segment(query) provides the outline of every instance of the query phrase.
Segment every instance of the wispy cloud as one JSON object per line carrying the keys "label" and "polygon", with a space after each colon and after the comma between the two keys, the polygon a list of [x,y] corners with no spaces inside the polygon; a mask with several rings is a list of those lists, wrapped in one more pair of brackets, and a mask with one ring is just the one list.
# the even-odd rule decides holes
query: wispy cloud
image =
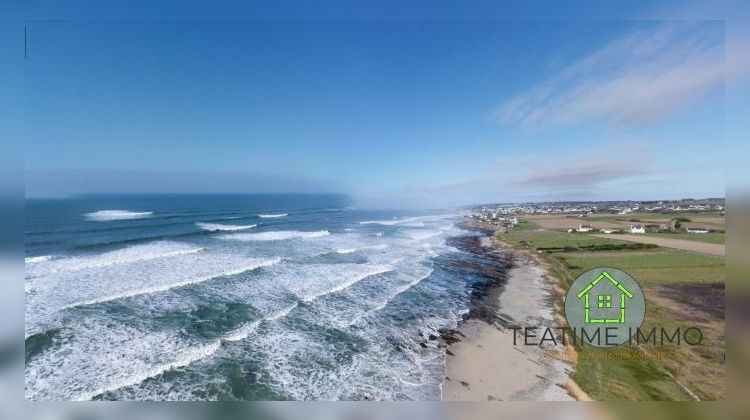
{"label": "wispy cloud", "polygon": [[603,141],[600,145],[581,149],[573,148],[564,152],[519,157],[514,159],[498,159],[493,170],[483,173],[475,171],[468,177],[448,183],[409,184],[402,190],[384,192],[382,197],[392,202],[439,205],[451,205],[495,201],[523,201],[528,200],[642,198],[638,193],[639,189],[628,185],[635,183],[650,183],[668,173],[654,165],[656,155],[646,141]]}
{"label": "wispy cloud", "polygon": [[541,187],[573,188],[578,189],[595,187],[604,182],[623,179],[644,174],[646,166],[643,160],[608,159],[604,161],[600,160],[595,161],[559,162],[553,167],[547,165],[523,176],[511,183],[518,185]]}
{"label": "wispy cloud", "polygon": [[723,26],[718,22],[696,23],[678,22],[661,24],[628,33],[589,55],[569,65],[537,85],[505,102],[493,113],[493,117],[505,124],[525,127],[554,126],[600,121],[619,126],[639,126],[655,122],[670,116],[722,87],[724,78]]}

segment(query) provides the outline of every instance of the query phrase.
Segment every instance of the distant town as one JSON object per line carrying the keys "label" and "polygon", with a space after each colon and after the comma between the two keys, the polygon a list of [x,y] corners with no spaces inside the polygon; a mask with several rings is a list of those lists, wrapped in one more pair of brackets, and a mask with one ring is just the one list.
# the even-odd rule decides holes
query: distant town
{"label": "distant town", "polygon": [[[662,359],[616,362],[608,359],[606,364],[597,358],[580,357],[587,351],[580,345],[572,379],[587,393],[599,399],[621,399],[623,390],[637,400],[654,392],[657,399],[699,399],[706,400],[723,396],[725,379],[725,314],[724,310],[726,237],[725,200],[717,198],[653,201],[561,202],[478,205],[465,209],[470,223],[491,232],[493,238],[504,247],[543,262],[548,276],[563,290],[567,290],[577,277],[590,270],[601,267],[616,267],[634,276],[642,288],[649,291],[646,299],[650,309],[646,325],[679,325],[688,317],[703,331],[711,331],[713,343],[709,346],[678,349]],[[618,384],[617,394],[610,394],[600,383]],[[558,294],[556,308],[564,308],[564,294]],[[634,346],[629,350],[646,353],[641,346]]]}
{"label": "distant town", "polygon": [[[725,198],[710,198],[708,199],[692,199],[653,201],[562,202],[521,203],[503,204],[488,204],[469,207],[470,217],[479,221],[486,225],[504,228],[511,228],[517,225],[522,215],[549,228],[568,231],[569,233],[582,232],[622,233],[677,232],[696,233],[723,232],[723,226],[713,225],[706,216],[714,216],[723,218],[725,210]],[[695,223],[689,215],[701,215],[701,220],[705,220],[709,223]],[[655,214],[660,216],[654,221]]]}

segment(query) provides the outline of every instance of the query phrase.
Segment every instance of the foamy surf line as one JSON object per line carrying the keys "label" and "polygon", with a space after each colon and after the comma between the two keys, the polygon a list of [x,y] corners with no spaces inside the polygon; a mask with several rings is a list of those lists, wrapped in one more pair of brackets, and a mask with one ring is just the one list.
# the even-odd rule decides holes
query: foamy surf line
{"label": "foamy surf line", "polygon": [[222,342],[235,342],[244,340],[264,321],[272,321],[285,317],[294,309],[299,305],[296,301],[295,303],[261,319],[249,322],[230,332],[222,338],[218,339],[211,343],[202,346],[187,353],[186,357],[170,363],[161,364],[138,372],[126,378],[106,386],[93,391],[78,395],[74,400],[81,401],[90,400],[97,396],[108,392],[112,392],[125,387],[137,385],[149,379],[178,368],[184,367],[213,355],[221,348]]}
{"label": "foamy surf line", "polygon": [[260,320],[250,322],[236,329],[225,336],[223,340],[231,342],[240,341],[246,338],[259,326],[262,321],[273,321],[285,317],[294,309],[298,306],[298,302],[295,302],[288,307],[284,308],[277,312],[269,315]]}
{"label": "foamy surf line", "polygon": [[401,294],[412,288],[428,277],[433,273],[433,269],[430,268],[429,272],[422,276],[416,277],[413,281],[401,286],[394,290],[395,293],[388,297],[372,310],[374,312],[379,311],[386,307],[391,301]]}
{"label": "foamy surf line", "polygon": [[26,257],[25,259],[25,263],[26,265],[35,264],[52,260],[55,257],[52,255],[44,255],[42,256]]}
{"label": "foamy surf line", "polygon": [[111,221],[122,220],[139,219],[149,217],[154,213],[150,211],[146,212],[137,212],[125,210],[103,210],[89,213],[83,215],[88,219],[94,221]]}
{"label": "foamy surf line", "polygon": [[373,220],[363,221],[357,222],[361,225],[380,225],[387,226],[398,225],[408,223],[412,223],[421,220],[425,219],[427,217],[409,217],[401,219],[396,218],[388,220]]}
{"label": "foamy surf line", "polygon": [[379,244],[381,245],[367,246],[356,248],[357,247],[349,248],[340,248],[335,250],[336,253],[341,254],[347,254],[363,250],[373,249],[376,250],[380,250],[385,249],[389,246],[386,244]]}
{"label": "foamy surf line", "polygon": [[277,218],[289,216],[288,215],[287,213],[281,213],[279,214],[259,214],[258,217],[263,218]]}
{"label": "foamy surf line", "polygon": [[186,355],[180,360],[155,366],[135,373],[127,378],[124,378],[109,385],[95,390],[78,395],[74,400],[81,401],[90,400],[99,395],[129,386],[137,385],[148,379],[177,368],[183,367],[214,354],[220,348],[221,344],[220,339],[194,350]]}
{"label": "foamy surf line", "polygon": [[307,238],[315,238],[329,235],[331,233],[326,230],[322,230],[318,231],[270,231],[268,232],[226,235],[219,237],[222,239],[244,241],[269,241],[284,240],[298,238],[306,239]]}
{"label": "foamy surf line", "polygon": [[56,256],[30,257],[39,259],[31,261],[27,258],[26,264],[30,265],[26,274],[26,279],[62,272],[78,271],[93,268],[99,268],[157,259],[173,257],[201,252],[206,249],[187,245],[176,242],[160,241],[141,245],[136,245],[99,254],[66,257]]}
{"label": "foamy surf line", "polygon": [[393,271],[393,267],[381,267],[355,276],[332,288],[321,292],[309,294],[300,298],[305,302],[311,302],[321,297],[344,290],[369,277],[388,272]]}
{"label": "foamy surf line", "polygon": [[189,285],[205,282],[213,279],[231,276],[254,270],[258,268],[270,266],[276,264],[281,261],[281,258],[276,258],[265,261],[259,262],[253,265],[246,266],[238,269],[225,272],[218,274],[194,278],[179,282],[149,287],[135,290],[127,291],[109,296],[82,301],[62,306],[61,309],[69,309],[82,306],[86,306],[96,304],[132,297],[157,293]]}
{"label": "foamy surf line", "polygon": [[249,229],[254,228],[258,225],[257,224],[245,225],[231,225],[214,223],[196,222],[197,226],[204,230],[211,231],[236,231]]}

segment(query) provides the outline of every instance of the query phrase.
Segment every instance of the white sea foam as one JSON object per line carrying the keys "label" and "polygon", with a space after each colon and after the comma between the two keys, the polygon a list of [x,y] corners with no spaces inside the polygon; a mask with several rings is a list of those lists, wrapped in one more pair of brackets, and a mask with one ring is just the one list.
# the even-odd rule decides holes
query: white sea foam
{"label": "white sea foam", "polygon": [[343,248],[336,249],[335,252],[341,254],[347,254],[363,250],[373,249],[376,250],[380,250],[385,249],[389,246],[386,244],[379,244],[381,245],[365,246],[361,247]]}
{"label": "white sea foam", "polygon": [[257,224],[245,225],[232,225],[213,223],[197,222],[196,225],[205,230],[210,231],[236,231],[249,229],[253,228],[257,226]]}
{"label": "white sea foam", "polygon": [[121,388],[138,384],[150,378],[152,378],[171,370],[189,365],[197,361],[213,355],[221,347],[221,342],[217,340],[209,344],[195,348],[187,349],[177,360],[159,365],[149,367],[135,372],[128,376],[119,379],[97,389],[80,394],[72,400],[83,401],[90,400],[94,397],[103,393],[117,390]]}
{"label": "white sea foam", "polygon": [[424,221],[435,221],[440,219],[433,216],[417,216],[419,217],[396,218],[388,220],[378,220],[360,221],[359,224],[364,225],[368,225],[373,224],[377,225],[390,226],[397,225],[402,226],[406,226],[419,227],[424,226]]}
{"label": "white sea foam", "polygon": [[[327,295],[345,290],[369,277],[388,272],[393,271],[393,266],[398,263],[398,260],[374,264],[360,263],[314,264],[296,264],[292,263],[277,266],[265,273],[276,287],[284,288],[304,302],[310,302]],[[258,281],[266,281],[264,278]]]}
{"label": "white sea foam", "polygon": [[69,309],[75,307],[90,305],[126,298],[162,292],[172,289],[203,282],[222,277],[227,277],[239,274],[259,268],[276,264],[282,259],[278,258],[260,261],[239,268],[205,276],[187,279],[173,283],[164,284],[130,290],[119,293],[64,305],[61,309]]}
{"label": "white sea foam", "polygon": [[29,265],[30,264],[34,264],[49,261],[55,257],[51,255],[44,255],[42,256],[26,257],[25,260],[25,264]]}
{"label": "white sea foam", "polygon": [[246,323],[226,335],[223,339],[230,342],[237,341],[241,341],[245,339],[259,326],[262,321],[273,321],[285,317],[294,309],[299,305],[296,301],[293,304],[267,316],[262,319]]}
{"label": "white sea foam", "polygon": [[[213,365],[228,356],[242,364],[249,348],[267,370],[263,379],[293,398],[334,399],[360,395],[364,385],[374,398],[420,397],[437,398],[431,390],[439,387],[442,373],[438,371],[434,385],[432,370],[438,364],[435,355],[409,343],[405,352],[392,352],[392,344],[377,338],[398,335],[413,325],[389,324],[385,310],[374,314],[432,273],[427,260],[446,249],[442,242],[427,239],[437,235],[418,227],[423,221],[399,223],[399,233],[380,238],[367,234],[287,231],[258,233],[228,232],[218,238],[246,241],[277,241],[281,239],[301,239],[275,243],[245,243],[217,242],[203,235],[196,240],[213,244],[202,252],[108,267],[87,267],[78,272],[58,272],[30,283],[51,287],[40,291],[46,298],[27,295],[27,323],[36,323],[37,309],[76,303],[142,291],[152,294],[124,302],[136,313],[155,318],[164,313],[186,313],[209,298],[251,305],[262,318],[248,320],[212,342],[166,329],[151,329],[152,320],[139,318],[144,330],[130,331],[110,326],[110,320],[116,320],[116,311],[79,311],[63,312],[73,341],[62,341],[27,364],[27,397],[34,399],[87,399],[106,391],[115,391],[114,398],[175,399],[196,397],[193,391],[223,377]],[[374,345],[366,352],[356,355],[350,364],[338,365],[330,347],[313,332],[297,331],[285,322],[269,322],[289,316],[327,327],[345,326],[365,316],[368,321],[354,329]],[[188,290],[171,290],[187,279],[197,280],[238,270],[253,262],[248,257],[267,259],[275,255],[285,255],[284,262],[252,274],[196,284]],[[333,369],[320,370],[290,362],[304,355],[332,362]],[[188,366],[199,375],[175,375],[147,382],[170,369]],[[354,258],[313,258],[331,252],[348,253],[362,251]],[[76,325],[86,316],[97,330],[83,333],[89,326]],[[400,310],[406,301],[398,300],[392,308]],[[31,371],[45,365],[43,376]],[[429,293],[431,286],[426,284],[419,292]],[[429,223],[430,229],[441,229],[434,224]],[[304,302],[298,311],[297,299]],[[244,340],[240,346],[229,343]],[[314,388],[308,382],[315,377]]]}
{"label": "white sea foam", "polygon": [[136,245],[97,254],[81,255],[66,257],[54,257],[48,256],[31,258],[40,258],[31,262],[27,259],[26,278],[40,277],[63,271],[77,271],[85,269],[135,263],[141,261],[173,257],[201,252],[204,248],[173,241],[159,241]]}
{"label": "white sea foam", "polygon": [[137,212],[125,210],[102,210],[85,214],[86,218],[93,221],[112,221],[121,220],[138,219],[150,217],[154,212]]}
{"label": "white sea foam", "polygon": [[[332,352],[327,343],[314,340],[307,334],[287,328],[283,325],[277,324],[254,339],[253,344],[261,349],[264,355],[264,366],[268,381],[293,399],[303,400],[307,399],[322,400],[352,399],[361,398],[364,391],[374,399],[393,400],[405,397],[427,400],[439,398],[438,387],[443,378],[444,372],[441,360],[428,361],[418,365],[404,354],[412,349],[406,348],[401,351],[394,351],[391,340],[383,340],[382,334],[392,337],[397,336],[400,331],[383,326],[378,331],[362,331],[366,334],[374,334],[368,338],[368,351],[356,354],[350,362],[341,364],[337,356],[339,351]],[[311,359],[330,362],[333,368],[319,369],[293,362],[302,359]],[[401,383],[402,379],[414,385],[409,387]],[[424,356],[431,352],[440,352],[432,349],[426,349]],[[414,352],[422,350],[416,343]],[[410,327],[403,325],[405,331]]]}
{"label": "white sea foam", "polygon": [[240,234],[226,235],[219,237],[222,239],[245,241],[273,241],[300,238],[316,238],[329,235],[331,233],[326,230],[322,230],[318,231],[274,231],[246,234]]}
{"label": "white sea foam", "polygon": [[88,400],[103,393],[138,384],[172,369],[183,367],[214,354],[220,347],[220,340],[207,341],[191,339],[183,336],[179,332],[125,324],[113,317],[87,317],[71,320],[65,330],[66,339],[53,346],[47,351],[28,361],[25,366],[26,388],[26,398],[34,400]]}
{"label": "white sea foam", "polygon": [[231,332],[222,338],[226,341],[234,342],[235,341],[241,341],[247,338],[260,324],[260,320],[244,324]]}
{"label": "white sea foam", "polygon": [[298,307],[298,303],[296,302],[291,305],[276,312],[266,317],[265,319],[270,321],[275,320],[282,318],[286,316],[293,310]]}
{"label": "white sea foam", "polygon": [[[127,264],[89,268],[76,271],[62,271],[43,276],[26,279],[25,289],[30,292],[26,294],[25,317],[25,331],[27,336],[43,331],[59,320],[61,310],[78,306],[150,294],[152,301],[157,301],[152,295],[185,286],[213,280],[276,264],[280,261],[279,257],[248,258],[247,255],[222,251],[206,251],[197,253],[165,258],[141,261],[136,264]],[[231,281],[230,277],[221,281]]]}
{"label": "white sea foam", "polygon": [[277,218],[289,216],[288,215],[287,213],[282,213],[280,214],[259,214],[258,217],[263,218]]}
{"label": "white sea foam", "polygon": [[[97,322],[93,319],[84,319],[81,324],[70,325],[77,330],[75,336],[78,340],[69,341],[27,364],[26,377],[32,379],[32,385],[27,388],[27,398],[35,399],[89,400],[98,395],[143,383],[168,371],[187,366],[211,357],[222,347],[222,342],[234,342],[244,340],[264,321],[273,321],[286,316],[299,304],[295,302],[258,320],[248,322],[208,343],[185,341],[172,331],[143,331],[114,322]],[[64,371],[54,368],[65,365]]]}
{"label": "white sea foam", "polygon": [[352,276],[346,279],[342,282],[329,289],[310,293],[302,296],[301,299],[306,302],[310,302],[326,295],[344,290],[361,281],[368,277],[388,272],[394,270],[390,267],[376,267],[364,272]]}
{"label": "white sea foam", "polygon": [[404,234],[415,241],[419,241],[440,235],[441,233],[440,231],[430,230],[418,230],[414,229],[412,230],[407,230],[403,231]]}
{"label": "white sea foam", "polygon": [[396,288],[388,297],[377,305],[373,310],[376,311],[382,310],[390,302],[402,293],[403,293],[415,286],[428,277],[432,274],[433,270],[431,267],[428,272],[420,276],[414,277],[412,281]]}
{"label": "white sea foam", "polygon": [[396,219],[392,219],[394,220],[378,220],[364,221],[360,221],[359,224],[364,225],[374,224],[381,225],[395,225],[403,222],[401,221],[403,220]]}
{"label": "white sea foam", "polygon": [[241,341],[247,338],[260,324],[263,320],[270,321],[279,319],[288,315],[299,304],[295,303],[287,307],[260,320],[251,321],[244,324],[223,336],[220,340],[217,340],[207,345],[185,349],[180,352],[184,355],[174,362],[166,363],[144,369],[136,373],[102,388],[80,395],[74,399],[81,400],[88,400],[98,395],[108,391],[113,391],[124,387],[138,384],[148,379],[159,375],[170,370],[186,366],[203,359],[210,357],[218,351],[221,345],[221,341],[234,342]]}

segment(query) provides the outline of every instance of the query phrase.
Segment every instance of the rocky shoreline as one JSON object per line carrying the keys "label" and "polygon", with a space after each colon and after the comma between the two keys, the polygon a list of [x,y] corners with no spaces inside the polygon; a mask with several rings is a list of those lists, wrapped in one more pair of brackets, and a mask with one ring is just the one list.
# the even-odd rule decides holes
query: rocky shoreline
{"label": "rocky shoreline", "polygon": [[477,232],[481,235],[454,238],[451,244],[478,257],[478,262],[469,262],[487,281],[474,284],[470,310],[456,328],[441,332],[440,345],[446,351],[446,374],[442,388],[442,400],[490,401],[495,400],[571,400],[569,378],[570,366],[563,351],[557,352],[535,346],[514,345],[512,327],[520,325],[552,325],[555,319],[554,304],[556,297],[553,283],[542,266],[527,255],[512,250],[493,238],[496,232],[474,224],[467,224],[463,227]]}

